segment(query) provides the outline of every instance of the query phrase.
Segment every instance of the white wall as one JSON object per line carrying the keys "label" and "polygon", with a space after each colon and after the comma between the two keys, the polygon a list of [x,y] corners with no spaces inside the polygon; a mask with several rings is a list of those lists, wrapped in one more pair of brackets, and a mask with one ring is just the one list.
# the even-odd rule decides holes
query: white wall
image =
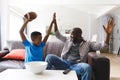
{"label": "white wall", "polygon": [[99,32],[97,25],[98,24],[98,20],[95,15],[91,15],[90,24],[91,28],[90,26],[90,39],[91,39],[93,35],[97,35],[98,38],[95,40],[98,41],[100,40],[98,39],[99,37],[98,31]]}
{"label": "white wall", "polygon": [[89,40],[90,38],[90,19],[91,19],[89,14],[81,12],[81,11],[74,9],[62,6],[62,5],[57,6],[57,5],[55,6],[47,6],[47,8],[43,8],[43,10],[39,10],[41,11],[37,12],[38,16],[37,19],[36,19],[32,22],[30,24],[29,29],[29,33],[30,33],[35,30],[37,30],[43,33],[44,34],[45,34],[45,30],[46,26],[48,26],[50,23],[52,19],[53,13],[56,12],[57,21],[59,30],[64,34],[65,33],[65,29],[72,29],[74,27],[80,27],[83,31],[83,35],[85,39]]}
{"label": "white wall", "polygon": [[[56,12],[58,25],[60,31],[64,34],[66,28],[67,29],[72,29],[74,27],[80,27],[83,31],[83,36],[85,39],[86,40],[90,40],[91,36],[91,20],[93,20],[93,17],[91,17],[91,14],[88,14],[80,11],[76,9],[71,9],[73,8],[66,7],[62,5],[56,5],[52,6],[46,6],[46,7],[42,9],[35,13],[39,14],[38,15],[38,17],[34,20],[28,24],[28,27],[29,31],[28,29],[29,36],[32,31],[37,31],[35,30],[42,32],[44,35],[45,33],[46,25],[47,27],[50,23],[52,19],[53,13],[54,12]],[[10,17],[9,14],[10,13],[8,9],[8,7],[7,0],[3,0],[2,5],[2,14],[1,12],[2,18],[2,22],[1,20],[2,26],[2,35],[5,35],[3,36],[2,37],[2,46],[3,44],[2,48],[6,46],[6,40],[10,40],[8,39],[9,33],[8,35],[9,31],[9,22],[11,21],[8,21]],[[92,31],[94,31],[93,29],[95,28],[92,28]],[[22,24],[18,24],[21,25],[22,27]],[[32,10],[30,11],[35,11],[33,10]],[[16,24],[18,23],[16,22],[15,22]]]}

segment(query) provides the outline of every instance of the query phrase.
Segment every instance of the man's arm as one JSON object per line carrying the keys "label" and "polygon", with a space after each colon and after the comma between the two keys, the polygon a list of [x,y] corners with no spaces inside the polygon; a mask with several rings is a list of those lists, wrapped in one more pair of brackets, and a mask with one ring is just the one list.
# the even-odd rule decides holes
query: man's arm
{"label": "man's arm", "polygon": [[58,29],[56,17],[56,12],[54,15],[54,28],[55,36],[63,42],[66,42],[67,38],[66,36],[61,35]]}
{"label": "man's arm", "polygon": [[[101,44],[101,43],[92,42],[90,46],[91,48],[91,50],[103,50],[107,49],[109,44],[110,37],[111,34],[115,25],[113,19],[114,18],[110,18],[106,27],[103,25],[104,30],[106,34],[106,37],[104,43],[106,43],[106,44],[102,45]],[[107,43],[108,44],[108,45],[106,45]]]}
{"label": "man's arm", "polygon": [[105,42],[107,44],[109,44],[110,36],[112,32],[115,25],[114,22],[113,18],[111,17],[108,22],[107,26],[105,28],[104,24],[103,27],[106,33],[106,37]]}
{"label": "man's arm", "polygon": [[51,23],[48,30],[47,31],[47,32],[43,40],[44,43],[46,43],[46,41],[47,41],[49,36],[52,29],[53,23],[54,23],[55,13],[54,13],[52,22]]}
{"label": "man's arm", "polygon": [[[31,21],[29,18],[28,19],[25,19],[25,21],[21,28],[19,32],[21,37],[22,41],[26,40],[26,37],[24,33],[24,29],[25,29],[29,21]],[[29,13],[28,16],[29,17]]]}

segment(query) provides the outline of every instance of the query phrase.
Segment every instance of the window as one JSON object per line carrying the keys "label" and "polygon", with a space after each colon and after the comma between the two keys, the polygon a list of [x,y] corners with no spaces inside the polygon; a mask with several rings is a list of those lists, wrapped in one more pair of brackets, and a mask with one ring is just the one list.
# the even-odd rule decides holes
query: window
{"label": "window", "polygon": [[11,11],[10,12],[9,22],[8,33],[8,40],[21,40],[20,36],[19,31],[23,23],[23,18],[15,13]]}

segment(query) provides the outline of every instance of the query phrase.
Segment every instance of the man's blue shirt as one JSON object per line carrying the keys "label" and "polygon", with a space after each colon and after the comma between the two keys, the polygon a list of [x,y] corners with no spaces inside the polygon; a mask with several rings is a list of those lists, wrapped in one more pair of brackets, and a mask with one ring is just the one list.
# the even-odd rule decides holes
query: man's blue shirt
{"label": "man's blue shirt", "polygon": [[45,43],[44,42],[40,42],[42,43],[38,46],[34,45],[27,40],[26,40],[24,41],[23,42],[23,43],[25,47],[26,54],[25,55],[25,62],[38,61],[42,61],[43,59],[43,48],[45,45]]}

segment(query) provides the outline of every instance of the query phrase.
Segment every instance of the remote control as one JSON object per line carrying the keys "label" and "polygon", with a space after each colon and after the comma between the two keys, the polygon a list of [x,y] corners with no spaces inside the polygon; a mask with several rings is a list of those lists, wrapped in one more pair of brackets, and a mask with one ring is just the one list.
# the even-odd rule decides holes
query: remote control
{"label": "remote control", "polygon": [[63,71],[63,74],[66,74],[70,72],[70,69],[65,69],[67,70]]}

